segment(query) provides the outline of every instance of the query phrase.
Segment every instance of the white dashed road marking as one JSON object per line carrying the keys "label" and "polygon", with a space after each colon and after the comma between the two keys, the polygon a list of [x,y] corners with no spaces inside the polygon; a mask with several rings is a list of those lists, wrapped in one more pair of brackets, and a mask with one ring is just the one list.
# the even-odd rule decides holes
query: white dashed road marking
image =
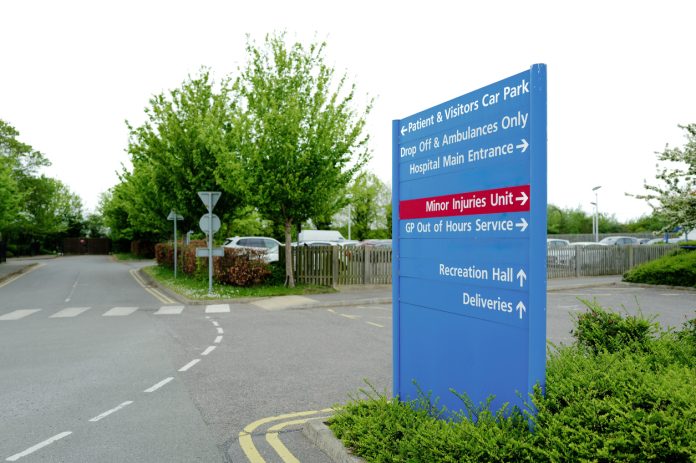
{"label": "white dashed road marking", "polygon": [[42,309],[19,309],[21,310],[16,310],[7,314],[0,316],[0,320],[17,320],[28,316],[40,311]]}
{"label": "white dashed road marking", "polygon": [[72,308],[67,308],[60,311],[50,316],[50,318],[68,318],[77,316],[90,309],[89,307],[74,307]]}
{"label": "white dashed road marking", "polygon": [[210,346],[204,350],[201,355],[204,356],[206,356],[216,348],[216,346]]}
{"label": "white dashed road marking", "polygon": [[6,461],[13,462],[36,451],[61,439],[71,434],[72,434],[72,431],[63,432],[52,437],[21,452],[11,456],[6,459]]}
{"label": "white dashed road marking", "polygon": [[98,415],[93,418],[89,419],[90,422],[96,422],[120,410],[133,403],[133,401],[127,401],[122,403],[116,407]]}
{"label": "white dashed road marking", "polygon": [[149,388],[143,391],[146,393],[150,393],[155,391],[168,383],[174,379],[173,377],[168,377]]}
{"label": "white dashed road marking", "polygon": [[138,307],[115,307],[107,311],[102,315],[106,317],[123,316],[127,316],[138,310]]}
{"label": "white dashed road marking", "polygon": [[228,304],[215,304],[213,305],[207,305],[206,308],[205,312],[208,313],[225,313],[230,312],[230,308]]}
{"label": "white dashed road marking", "polygon": [[156,315],[176,315],[181,314],[184,309],[184,306],[162,306],[159,310],[154,313]]}
{"label": "white dashed road marking", "polygon": [[180,372],[184,372],[186,371],[195,365],[199,362],[200,362],[200,359],[195,359],[193,360],[178,370]]}

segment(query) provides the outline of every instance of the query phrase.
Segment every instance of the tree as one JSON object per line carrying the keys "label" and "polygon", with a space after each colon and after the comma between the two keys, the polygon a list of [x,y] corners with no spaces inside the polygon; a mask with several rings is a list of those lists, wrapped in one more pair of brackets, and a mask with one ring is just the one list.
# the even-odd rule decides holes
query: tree
{"label": "tree", "polygon": [[665,222],[662,231],[669,231],[680,226],[687,230],[696,229],[696,124],[691,124],[684,126],[678,126],[686,131],[687,142],[683,148],[670,148],[668,144],[661,153],[656,153],[659,162],[668,162],[667,166],[656,165],[657,172],[656,179],[661,183],[656,185],[644,183],[645,194],[631,196],[647,200],[654,211],[658,212]]}
{"label": "tree", "polygon": [[[354,99],[355,85],[348,86],[345,74],[334,83],[334,70],[325,64],[323,55],[326,43],[305,45],[297,43],[286,47],[284,34],[267,36],[262,48],[249,39],[246,48],[250,60],[233,85],[236,101],[232,104],[234,137],[227,152],[221,153],[217,178],[228,191],[242,185],[249,202],[265,217],[273,221],[282,220],[285,231],[286,281],[289,286],[294,286],[291,253],[291,232],[294,225],[323,214],[337,205],[335,200],[369,158],[368,136],[363,134],[365,119],[371,108],[371,101],[361,113],[351,108]],[[242,165],[243,178],[231,179],[225,173]]]}
{"label": "tree", "polygon": [[351,197],[350,201],[352,209],[351,213],[352,225],[352,230],[356,239],[361,240],[372,238],[371,231],[377,228],[382,229],[386,227],[384,212],[386,204],[389,200],[389,189],[375,174],[368,172],[361,172],[356,178],[350,189]]}
{"label": "tree", "polygon": [[50,164],[40,151],[35,150],[29,145],[19,141],[19,132],[7,122],[0,120],[0,239],[2,239],[2,233],[10,231],[19,227],[18,218],[23,216],[22,209],[31,179],[37,175],[39,168]]}
{"label": "tree", "polygon": [[[166,237],[171,224],[165,219],[172,208],[185,217],[181,228],[193,228],[206,209],[196,193],[200,191],[220,191],[221,187],[215,176],[217,152],[225,148],[225,137],[229,129],[230,116],[228,112],[227,85],[222,85],[219,92],[215,91],[213,81],[208,70],[203,69],[197,77],[190,77],[178,88],[151,98],[149,107],[145,109],[147,119],[140,127],[134,127],[127,123],[130,132],[128,150],[133,167],[131,172],[124,169],[120,176],[121,182],[128,184],[114,193],[110,200],[117,203],[106,207],[109,225],[114,232],[116,226],[124,226],[122,214],[127,215],[127,225],[122,234],[132,237]],[[229,184],[226,194],[221,197],[214,210],[224,222],[231,220],[241,199]],[[222,174],[225,179],[236,178],[236,170],[228,170]]]}

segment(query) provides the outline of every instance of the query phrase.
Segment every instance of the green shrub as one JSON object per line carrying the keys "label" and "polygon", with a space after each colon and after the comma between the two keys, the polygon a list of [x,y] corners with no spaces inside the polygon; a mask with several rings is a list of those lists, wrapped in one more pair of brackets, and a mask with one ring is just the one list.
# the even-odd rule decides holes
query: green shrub
{"label": "green shrub", "polygon": [[[476,422],[467,419],[467,414],[458,415],[453,419],[438,419],[439,414],[428,398],[406,403],[367,391],[367,400],[353,399],[344,407],[340,408],[330,421],[330,428],[353,452],[372,462],[696,462],[696,319],[688,321],[680,331],[657,332],[657,324],[641,317],[622,317],[593,305],[591,309],[597,316],[578,317],[575,323],[586,323],[585,334],[593,333],[573,346],[564,346],[549,354],[545,395],[537,387],[531,401],[537,412],[534,417],[503,409],[493,412],[484,407],[476,412]],[[622,344],[611,341],[605,349],[598,339],[602,332],[609,338],[628,340]]]}
{"label": "green shrub", "polygon": [[632,269],[624,274],[623,280],[628,282],[677,286],[692,287],[696,286],[696,251],[679,249],[673,253],[656,260],[645,263]]}
{"label": "green shrub", "polygon": [[604,309],[595,302],[586,301],[582,300],[583,304],[587,307],[587,311],[573,316],[575,328],[571,332],[579,345],[589,349],[594,353],[605,350],[612,352],[622,349],[629,345],[642,349],[646,347],[652,335],[656,333],[658,326],[653,320],[646,319],[642,316],[622,315]]}

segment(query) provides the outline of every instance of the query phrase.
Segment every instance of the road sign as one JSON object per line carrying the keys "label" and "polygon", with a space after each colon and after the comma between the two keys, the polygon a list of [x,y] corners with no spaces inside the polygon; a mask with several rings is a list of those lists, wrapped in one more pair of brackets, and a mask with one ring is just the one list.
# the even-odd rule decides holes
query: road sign
{"label": "road sign", "polygon": [[174,221],[183,221],[183,216],[179,214],[177,214],[173,209],[169,214],[167,218],[167,220]]}
{"label": "road sign", "polygon": [[221,222],[218,216],[214,214],[205,214],[200,218],[199,223],[200,229],[206,234],[210,233],[211,230],[213,234],[218,232],[221,226]]}
{"label": "road sign", "polygon": [[[207,248],[196,248],[196,257],[209,257],[211,253],[211,250]],[[215,257],[223,257],[224,255],[224,248],[220,247],[216,248],[212,248],[212,255]]]}
{"label": "road sign", "polygon": [[200,198],[208,210],[211,213],[220,198],[222,192],[197,192]]}
{"label": "road sign", "polygon": [[417,398],[419,390],[432,392],[432,396],[453,412],[464,405],[449,389],[468,395],[476,405],[495,395],[492,407],[497,408],[506,402],[522,407],[536,384],[545,385],[546,266],[546,65],[533,65],[531,69],[433,107],[393,123],[393,226],[394,394],[405,400]]}

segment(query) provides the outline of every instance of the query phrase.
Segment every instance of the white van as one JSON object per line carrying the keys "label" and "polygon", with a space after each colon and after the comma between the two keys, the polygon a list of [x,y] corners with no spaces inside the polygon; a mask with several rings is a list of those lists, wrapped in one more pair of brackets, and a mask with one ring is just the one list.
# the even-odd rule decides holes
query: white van
{"label": "white van", "polygon": [[345,241],[345,239],[340,232],[331,230],[304,230],[299,233],[298,240],[300,244],[304,242],[317,241],[335,242],[337,243]]}

